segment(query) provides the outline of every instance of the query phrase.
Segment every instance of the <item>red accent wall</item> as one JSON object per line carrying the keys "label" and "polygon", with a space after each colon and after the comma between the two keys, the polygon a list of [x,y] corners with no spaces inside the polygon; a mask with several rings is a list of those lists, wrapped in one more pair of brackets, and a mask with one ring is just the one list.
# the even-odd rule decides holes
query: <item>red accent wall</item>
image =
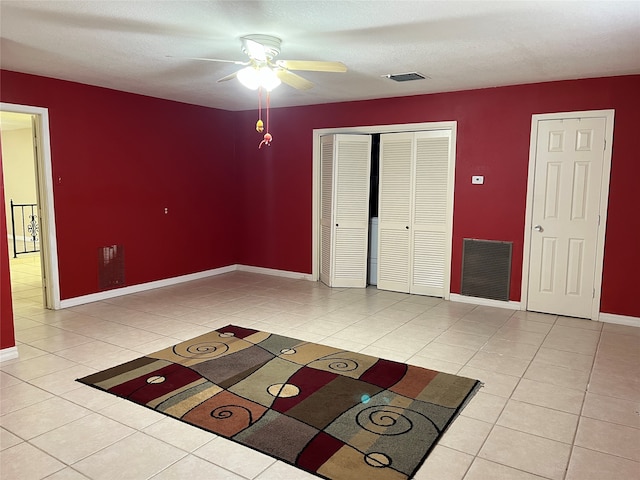
{"label": "red accent wall", "polygon": [[[257,149],[261,136],[255,131],[256,111],[232,112],[178,103],[58,80],[2,71],[0,101],[49,108],[61,293],[63,300],[97,292],[97,248],[114,244],[125,245],[126,281],[129,286],[238,263],[302,273],[311,273],[312,197],[312,129],[456,120],[458,125],[451,292],[460,292],[462,238],[471,237],[515,242],[510,299],[518,301],[520,294],[531,114],[614,108],[616,113],[601,311],[640,318],[634,271],[640,270],[638,199],[634,182],[640,175],[640,161],[636,152],[637,113],[640,109],[640,76],[601,78],[291,108],[271,108],[270,129],[274,137],[272,146]],[[469,182],[472,174],[484,174],[486,183],[479,189]],[[277,105],[279,95],[286,95],[286,86],[273,94],[272,105]]]}
{"label": "red accent wall", "polygon": [[61,300],[98,292],[98,248],[110,245],[123,245],[125,253],[125,285],[139,284],[235,264],[238,255],[236,238],[239,222],[236,197],[239,180],[234,155],[235,130],[230,112],[137,95],[64,81],[6,71],[1,71],[1,102],[47,107],[49,113]]}
{"label": "red accent wall", "polygon": [[[311,272],[312,129],[456,120],[458,124],[451,292],[460,293],[462,239],[467,237],[514,242],[510,300],[520,300],[527,181],[531,120],[533,114],[602,109],[615,109],[615,126],[601,311],[609,313],[640,317],[640,304],[636,301],[637,285],[631,272],[640,270],[640,251],[637,247],[640,230],[639,202],[633,181],[640,176],[640,164],[634,143],[638,126],[637,113],[640,108],[640,75],[523,85],[428,95],[301,107],[271,109],[270,128],[274,138],[271,148],[256,149],[261,136],[255,132],[256,111],[244,112],[238,127],[245,132],[239,147],[242,182],[241,214],[243,222],[239,263],[304,272]],[[485,175],[485,184],[480,187],[471,185],[470,177],[475,174]],[[277,97],[274,93],[271,104],[277,106]]]}
{"label": "red accent wall", "polygon": [[0,152],[0,349],[9,348],[15,346],[13,315],[12,296],[9,269],[9,255],[6,222],[5,199],[1,149]]}

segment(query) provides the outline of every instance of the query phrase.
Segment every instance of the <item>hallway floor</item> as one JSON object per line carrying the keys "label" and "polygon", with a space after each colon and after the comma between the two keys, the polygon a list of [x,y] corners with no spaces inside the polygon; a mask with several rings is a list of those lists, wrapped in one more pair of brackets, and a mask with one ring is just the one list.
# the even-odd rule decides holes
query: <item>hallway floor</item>
{"label": "hallway floor", "polygon": [[316,478],[279,461],[150,410],[80,384],[76,379],[232,323],[478,379],[485,384],[440,441],[415,478],[419,480],[591,480],[640,478],[640,328],[445,301],[435,298],[368,289],[331,289],[319,283],[243,272],[234,272],[173,286],[56,311],[43,309],[38,255],[11,260],[16,335],[20,357],[0,364],[0,478],[13,480],[140,479],[159,480],[193,478],[217,479],[296,480]]}

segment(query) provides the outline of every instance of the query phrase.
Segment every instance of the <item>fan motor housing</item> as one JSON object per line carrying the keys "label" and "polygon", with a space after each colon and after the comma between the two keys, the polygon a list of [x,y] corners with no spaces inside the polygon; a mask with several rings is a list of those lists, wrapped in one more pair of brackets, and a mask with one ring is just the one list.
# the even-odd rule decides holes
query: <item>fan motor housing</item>
{"label": "fan motor housing", "polygon": [[242,43],[242,51],[246,54],[250,56],[250,50],[246,44],[246,39],[257,43],[263,46],[267,58],[272,59],[281,53],[281,39],[277,37],[263,34],[252,34],[241,37]]}

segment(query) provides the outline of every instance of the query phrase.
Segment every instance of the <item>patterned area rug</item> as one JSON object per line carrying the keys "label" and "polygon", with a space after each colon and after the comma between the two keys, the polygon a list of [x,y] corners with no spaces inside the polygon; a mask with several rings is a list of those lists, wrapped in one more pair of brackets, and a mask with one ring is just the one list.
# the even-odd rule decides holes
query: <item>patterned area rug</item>
{"label": "patterned area rug", "polygon": [[227,438],[327,479],[398,480],[412,478],[436,442],[480,385],[479,381],[256,330],[230,325],[191,340],[78,380],[83,383],[111,393]]}

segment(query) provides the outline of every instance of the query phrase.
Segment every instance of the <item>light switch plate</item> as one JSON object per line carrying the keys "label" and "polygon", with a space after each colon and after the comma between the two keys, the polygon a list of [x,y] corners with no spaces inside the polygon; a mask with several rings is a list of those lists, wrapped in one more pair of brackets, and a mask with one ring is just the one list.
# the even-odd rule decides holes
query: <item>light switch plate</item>
{"label": "light switch plate", "polygon": [[483,184],[484,182],[484,176],[472,176],[472,184]]}

